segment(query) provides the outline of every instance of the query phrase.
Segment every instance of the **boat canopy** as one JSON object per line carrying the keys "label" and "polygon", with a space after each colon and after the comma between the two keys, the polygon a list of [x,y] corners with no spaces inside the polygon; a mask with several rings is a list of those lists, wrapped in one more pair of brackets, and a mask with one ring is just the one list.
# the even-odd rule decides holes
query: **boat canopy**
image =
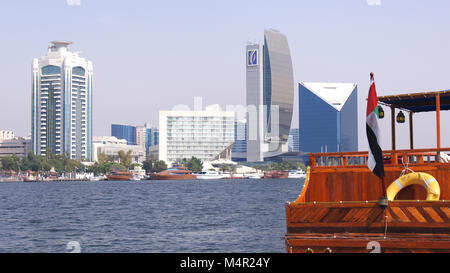
{"label": "boat canopy", "polygon": [[413,114],[415,113],[436,111],[437,148],[441,149],[440,117],[440,110],[450,110],[450,90],[446,90],[444,91],[404,94],[378,97],[378,100],[381,105],[389,106],[391,109],[392,142],[392,150],[396,150],[395,131],[395,109],[398,109],[409,112],[410,142],[411,149],[414,149],[413,122]]}
{"label": "boat canopy", "polygon": [[411,112],[415,113],[422,112],[427,112],[436,111],[437,107],[436,102],[436,98],[438,94],[440,98],[440,110],[450,110],[450,90],[445,90],[445,91],[418,93],[378,97],[378,101],[382,104],[389,106],[393,106],[394,108],[401,109]]}

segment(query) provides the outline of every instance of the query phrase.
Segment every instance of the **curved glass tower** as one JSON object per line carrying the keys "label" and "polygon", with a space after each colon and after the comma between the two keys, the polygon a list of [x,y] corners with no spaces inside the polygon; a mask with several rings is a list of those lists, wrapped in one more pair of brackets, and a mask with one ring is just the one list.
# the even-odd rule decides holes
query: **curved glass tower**
{"label": "curved glass tower", "polygon": [[79,57],[77,53],[69,52],[67,48],[72,42],[60,41],[52,41],[45,56],[33,60],[32,67],[32,149],[35,154],[44,155],[49,151],[55,154],[68,154],[72,159],[81,159],[92,160],[92,82],[93,66],[91,62]]}
{"label": "curved glass tower", "polygon": [[252,162],[257,162],[264,161],[265,157],[275,156],[288,151],[287,143],[291,126],[293,112],[294,90],[294,82],[292,61],[289,46],[286,36],[278,31],[274,30],[265,30],[264,35],[264,44],[247,44],[247,54],[246,67],[248,120],[247,151],[247,161]]}

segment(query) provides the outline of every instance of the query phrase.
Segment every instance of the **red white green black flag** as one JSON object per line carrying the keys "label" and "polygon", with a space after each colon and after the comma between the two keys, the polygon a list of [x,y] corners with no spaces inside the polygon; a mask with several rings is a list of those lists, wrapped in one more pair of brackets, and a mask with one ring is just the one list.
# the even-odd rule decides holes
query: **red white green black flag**
{"label": "red white green black flag", "polygon": [[378,109],[378,102],[376,90],[376,86],[374,80],[373,73],[371,73],[371,81],[370,86],[367,106],[366,125],[366,130],[369,146],[369,153],[368,166],[372,171],[376,175],[381,179],[385,176],[382,151],[380,144],[380,137],[378,125],[378,120],[379,116]]}

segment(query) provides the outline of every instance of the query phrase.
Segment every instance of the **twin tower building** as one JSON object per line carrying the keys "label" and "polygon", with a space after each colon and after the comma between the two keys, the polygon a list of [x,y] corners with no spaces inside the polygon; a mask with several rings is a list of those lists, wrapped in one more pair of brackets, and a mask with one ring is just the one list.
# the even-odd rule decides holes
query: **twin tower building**
{"label": "twin tower building", "polygon": [[[45,156],[49,152],[56,154],[65,154],[74,159],[92,161],[92,82],[93,66],[91,62],[68,50],[70,42],[62,41],[52,41],[45,56],[32,61],[32,150],[36,154]],[[253,43],[247,45],[246,50],[247,126],[247,162],[258,162],[288,152],[288,139],[292,126],[294,103],[294,78],[292,60],[287,39],[285,35],[275,30],[265,30],[263,44]],[[300,151],[305,152],[320,152],[325,150],[329,152],[354,151],[358,150],[357,109],[357,84],[307,83],[303,82],[298,84],[299,90],[299,113]]]}
{"label": "twin tower building", "polygon": [[[288,152],[288,140],[293,119],[294,99],[294,80],[292,60],[287,39],[285,35],[275,30],[265,30],[263,44],[248,44],[246,57],[247,103],[248,110],[247,119],[247,162],[259,162]],[[357,88],[357,84],[339,83],[310,83],[302,82],[298,84],[299,96],[299,148],[301,152],[333,152],[358,151]]]}
{"label": "twin tower building", "polygon": [[92,62],[80,57],[75,53],[68,51],[68,46],[72,43],[64,41],[52,41],[48,48],[47,55],[32,61],[32,149],[36,154],[45,156],[49,152],[56,154],[65,154],[74,159],[92,161],[92,79],[93,67]]}

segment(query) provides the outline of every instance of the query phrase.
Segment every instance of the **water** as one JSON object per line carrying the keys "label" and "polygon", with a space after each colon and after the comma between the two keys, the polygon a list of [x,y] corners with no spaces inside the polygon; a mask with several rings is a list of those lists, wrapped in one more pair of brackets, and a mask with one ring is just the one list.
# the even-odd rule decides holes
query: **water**
{"label": "water", "polygon": [[292,179],[283,180],[224,180],[202,181],[70,182],[26,183],[0,183],[0,252],[69,252],[66,245],[73,240],[79,242],[82,252],[285,252],[284,240],[285,228],[285,202],[295,200],[300,192],[304,180]]}

